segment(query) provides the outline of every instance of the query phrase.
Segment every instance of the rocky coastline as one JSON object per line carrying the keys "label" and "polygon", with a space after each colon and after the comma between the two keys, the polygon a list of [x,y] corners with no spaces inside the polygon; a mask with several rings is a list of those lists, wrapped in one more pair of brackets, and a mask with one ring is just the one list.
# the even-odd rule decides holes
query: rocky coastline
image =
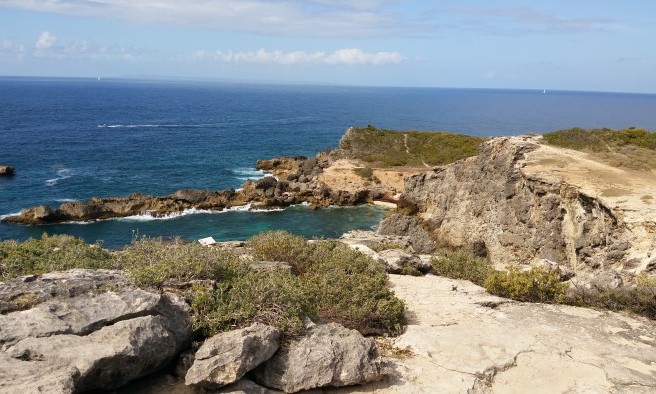
{"label": "rocky coastline", "polygon": [[390,201],[392,197],[391,191],[383,185],[370,185],[357,190],[347,190],[331,187],[321,180],[321,175],[331,164],[331,160],[328,156],[319,154],[318,158],[294,157],[284,157],[258,161],[255,167],[270,174],[261,179],[246,181],[240,189],[234,189],[217,191],[209,190],[182,189],[165,196],[155,196],[135,193],[126,197],[96,197],[89,200],[66,202],[55,208],[43,205],[22,210],[20,214],[3,218],[3,222],[31,225],[48,224],[67,222],[82,222],[140,215],[148,215],[158,217],[183,212],[190,209],[219,211],[248,205],[252,209],[268,209],[286,207],[297,204],[307,203],[314,208],[322,208],[330,206],[349,206],[372,202],[377,199]]}
{"label": "rocky coastline", "polygon": [[[131,393],[293,393],[298,392],[347,393],[470,392],[596,392],[647,393],[656,391],[656,313],[656,204],[656,171],[639,171],[610,166],[585,153],[547,145],[541,136],[495,137],[480,143],[478,154],[443,165],[418,168],[381,168],[347,153],[344,148],[357,131],[349,130],[336,152],[258,161],[257,168],[269,172],[265,178],[246,182],[241,190],[180,190],[168,196],[135,195],[65,203],[57,208],[35,207],[3,220],[8,223],[35,224],[96,220],[142,214],[165,215],[190,209],[219,210],[248,205],[259,210],[305,203],[318,207],[388,201],[397,206],[381,223],[377,232],[351,231],[322,252],[342,248],[368,260],[382,274],[382,286],[405,304],[403,330],[387,336],[347,328],[348,324],[304,318],[299,335],[283,337],[281,329],[258,321],[203,337],[194,325],[192,288],[221,293],[221,279],[164,279],[155,286],[137,286],[125,269],[79,269],[26,275],[0,282],[0,392],[90,392],[119,390]],[[605,292],[604,311],[553,302],[522,302],[500,297],[479,282],[436,276],[442,252],[455,250],[489,265],[491,271],[523,273],[537,267],[553,276],[562,288],[610,289],[636,288],[638,279],[651,282],[646,302],[652,309],[644,315],[620,312],[612,297],[621,293]],[[273,278],[274,274],[297,275],[298,265],[294,252],[283,258],[260,261],[248,242],[224,242],[202,250],[229,251],[253,270]],[[275,237],[269,250],[276,254],[285,247],[304,255],[308,250]],[[400,152],[410,154],[406,139],[397,137]],[[350,257],[344,270],[352,273],[356,258]],[[534,279],[522,284],[535,289],[542,283]],[[271,288],[263,288],[261,297],[269,299]],[[329,281],[328,286],[343,286]]]}

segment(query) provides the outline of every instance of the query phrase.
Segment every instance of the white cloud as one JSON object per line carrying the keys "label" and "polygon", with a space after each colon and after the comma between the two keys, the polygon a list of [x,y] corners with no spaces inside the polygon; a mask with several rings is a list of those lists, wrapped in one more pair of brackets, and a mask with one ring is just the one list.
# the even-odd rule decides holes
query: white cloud
{"label": "white cloud", "polygon": [[86,17],[107,18],[135,21],[139,23],[196,27],[220,30],[229,30],[283,36],[292,36],[300,34],[317,37],[330,36],[356,37],[395,36],[409,28],[404,17],[391,11],[386,6],[404,2],[404,0],[215,0],[129,0],[1,0],[2,7],[41,12],[49,12]]}
{"label": "white cloud", "polygon": [[41,33],[41,34],[38,38],[35,44],[35,48],[38,50],[45,50],[51,48],[57,40],[57,37],[53,35],[47,31],[45,31]]}
{"label": "white cloud", "polygon": [[233,52],[197,50],[192,53],[192,60],[205,61],[209,60],[228,63],[258,63],[288,65],[305,64],[354,65],[372,65],[395,64],[402,62],[405,58],[403,55],[397,52],[375,52],[369,53],[357,48],[348,48],[344,49],[340,49],[331,53],[326,53],[322,51],[311,52],[301,51],[284,52],[278,50],[270,51],[263,49],[256,51],[241,51]]}
{"label": "white cloud", "polygon": [[21,54],[25,52],[25,50],[24,46],[15,42],[8,40],[0,40],[0,53],[8,53]]}

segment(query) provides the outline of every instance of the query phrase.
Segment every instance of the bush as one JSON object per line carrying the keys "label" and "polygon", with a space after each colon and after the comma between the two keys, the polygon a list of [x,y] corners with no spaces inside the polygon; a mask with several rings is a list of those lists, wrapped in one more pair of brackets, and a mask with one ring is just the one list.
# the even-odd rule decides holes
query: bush
{"label": "bush", "polygon": [[359,168],[353,168],[352,172],[359,176],[365,180],[367,180],[371,181],[373,178],[373,169],[369,167],[363,167]]}
{"label": "bush", "polygon": [[475,257],[469,253],[462,250],[447,251],[443,256],[436,256],[431,259],[433,274],[454,279],[468,280],[482,287],[488,275],[493,271],[485,259]]}
{"label": "bush", "polygon": [[293,261],[294,270],[303,284],[304,295],[316,309],[317,317],[323,321],[333,321],[366,334],[376,334],[398,332],[404,324],[404,304],[387,288],[387,276],[383,267],[367,256],[352,249],[340,242],[332,240],[323,240],[309,243],[302,238],[278,231],[258,235],[247,242],[248,246],[253,247],[256,258],[268,260]]}
{"label": "bush", "polygon": [[99,244],[90,245],[79,239],[66,235],[59,235],[49,236],[44,233],[41,239],[31,239],[22,243],[12,240],[0,242],[0,280],[6,280],[23,275],[44,273],[54,271],[68,270],[74,268],[103,268],[112,269],[119,268],[109,252],[101,248]]}
{"label": "bush", "polygon": [[277,327],[287,335],[296,335],[303,331],[303,317],[316,317],[316,308],[307,300],[303,284],[295,275],[279,270],[271,271],[252,271],[231,281],[220,282],[215,290],[204,287],[196,287],[192,291],[193,326],[207,336],[213,335],[218,332],[225,331],[247,326],[256,321]]}
{"label": "bush", "polygon": [[574,286],[567,291],[562,302],[569,305],[616,311],[627,311],[656,320],[656,279],[648,278],[644,275],[636,278],[636,283],[635,287],[628,287],[612,288],[597,286],[589,288]]}
{"label": "bush", "polygon": [[290,264],[294,273],[297,274],[305,271],[305,267],[309,258],[308,254],[311,250],[307,246],[307,241],[302,237],[293,235],[285,231],[276,231],[264,232],[254,236],[247,241],[246,245],[252,252],[254,259],[286,262]]}
{"label": "bush", "polygon": [[516,267],[511,267],[508,272],[498,271],[491,272],[485,279],[484,286],[488,292],[498,296],[520,301],[530,302],[553,303],[561,301],[569,285],[560,281],[560,276],[555,272],[543,267],[534,267],[527,271],[521,271]]}
{"label": "bush", "polygon": [[119,266],[123,267],[138,286],[147,286],[158,287],[167,282],[185,282],[202,279],[221,280],[229,280],[246,272],[248,268],[235,254],[221,249],[205,247],[197,243],[188,243],[177,239],[170,243],[165,243],[158,239],[143,238],[134,242],[116,255],[115,258]]}

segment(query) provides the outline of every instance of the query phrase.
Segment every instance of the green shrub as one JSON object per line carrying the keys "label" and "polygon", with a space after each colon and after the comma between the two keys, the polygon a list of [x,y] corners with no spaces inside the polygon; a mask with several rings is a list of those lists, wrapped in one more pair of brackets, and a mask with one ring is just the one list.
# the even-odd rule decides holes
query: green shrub
{"label": "green shrub", "polygon": [[623,167],[640,170],[656,168],[656,133],[644,129],[630,128],[622,130],[600,129],[589,130],[578,128],[574,128],[543,134],[544,138],[549,144],[590,153],[610,165],[618,167]]}
{"label": "green shrub", "polygon": [[432,271],[435,275],[442,276],[454,279],[468,280],[474,283],[482,286],[488,276],[492,271],[485,259],[478,258],[462,250],[446,251],[442,256],[434,256],[431,260]]}
{"label": "green shrub", "polygon": [[373,169],[369,167],[362,167],[360,168],[354,168],[352,169],[353,173],[354,173],[364,179],[367,180],[371,181],[373,178]]}
{"label": "green shrub", "polygon": [[635,287],[629,287],[611,288],[600,286],[595,286],[588,288],[578,286],[574,286],[567,291],[562,302],[569,305],[605,310],[620,311],[627,311],[656,320],[656,279],[643,276],[638,276]]}
{"label": "green shrub", "polygon": [[41,239],[31,239],[22,243],[12,240],[0,242],[0,280],[7,280],[19,276],[65,270],[75,268],[118,268],[109,252],[101,248],[99,244],[90,245],[79,239],[66,235],[59,235],[49,236],[45,233]]}
{"label": "green shrub", "polygon": [[404,324],[404,304],[387,288],[387,276],[382,266],[367,256],[350,248],[342,243],[334,240],[322,240],[309,243],[301,237],[297,237],[284,232],[277,231],[257,235],[247,242],[248,246],[253,248],[254,256],[259,259],[285,261],[292,263],[295,272],[303,284],[305,296],[316,309],[318,318],[323,321],[333,321],[366,334],[398,332]]}
{"label": "green shrub", "polygon": [[555,272],[543,267],[534,267],[527,271],[521,271],[516,267],[511,267],[508,272],[498,271],[491,272],[486,278],[484,284],[487,291],[498,296],[520,301],[548,303],[553,303],[561,301],[569,285],[560,281],[560,276]]}
{"label": "green shrub", "polygon": [[210,336],[220,332],[248,326],[254,322],[259,322],[277,327],[287,335],[296,335],[303,331],[303,317],[316,317],[316,309],[306,297],[304,285],[296,276],[281,270],[270,271],[251,271],[244,275],[229,281],[220,282],[215,290],[205,287],[196,287],[192,291],[193,326],[205,335]]}
{"label": "green shrub", "polygon": [[308,248],[306,239],[299,236],[295,236],[285,231],[276,231],[264,232],[254,236],[247,241],[246,245],[252,252],[253,257],[260,260],[281,261],[289,263],[292,267],[293,272],[297,274],[305,271],[305,266],[309,258],[308,254],[312,248]]}
{"label": "green shrub", "polygon": [[119,266],[124,267],[130,276],[137,285],[158,287],[167,282],[186,282],[200,279],[223,280],[229,280],[248,271],[246,266],[234,253],[216,248],[209,248],[196,243],[181,242],[178,238],[171,243],[165,243],[158,239],[143,238],[134,242],[116,255],[115,258]]}

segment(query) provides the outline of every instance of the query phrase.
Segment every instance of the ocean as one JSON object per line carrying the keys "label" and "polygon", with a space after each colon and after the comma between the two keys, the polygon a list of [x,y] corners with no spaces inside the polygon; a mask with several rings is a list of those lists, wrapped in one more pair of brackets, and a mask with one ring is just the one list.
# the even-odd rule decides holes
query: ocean
{"label": "ocean", "polygon": [[[218,189],[237,188],[246,180],[263,176],[253,168],[257,159],[288,155],[314,156],[318,151],[337,146],[340,136],[349,126],[370,124],[380,128],[448,131],[483,136],[541,133],[575,126],[621,128],[635,126],[656,130],[656,95],[641,94],[522,90],[325,86],[88,79],[4,78],[0,78],[0,163],[16,167],[16,176],[0,179],[0,216],[16,213],[24,208],[42,204],[57,206],[65,201],[86,199],[96,196],[122,196],[137,192],[161,196],[182,188]],[[192,212],[166,218],[135,217],[86,223],[33,226],[0,224],[0,240],[37,238],[43,233],[53,234],[66,233],[93,242],[101,239],[105,247],[118,248],[139,236],[178,236],[191,240],[211,236],[218,240],[244,239],[263,230],[284,229],[309,237],[335,237],[351,229],[374,229],[385,212],[377,207],[334,208],[316,211],[300,206],[272,212],[233,211],[218,213]]]}

